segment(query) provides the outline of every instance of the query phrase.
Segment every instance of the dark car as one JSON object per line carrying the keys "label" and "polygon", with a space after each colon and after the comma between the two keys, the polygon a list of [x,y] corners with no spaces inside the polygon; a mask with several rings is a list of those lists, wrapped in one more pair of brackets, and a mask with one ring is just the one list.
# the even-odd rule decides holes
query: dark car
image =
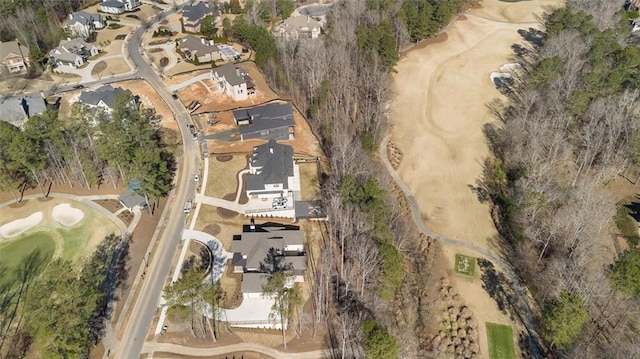
{"label": "dark car", "polygon": [[81,84],[79,84],[74,86],[73,85],[73,89],[81,89],[85,88],[85,86]]}
{"label": "dark car", "polygon": [[173,99],[178,99],[178,97],[176,93],[172,93],[172,95],[171,95]]}

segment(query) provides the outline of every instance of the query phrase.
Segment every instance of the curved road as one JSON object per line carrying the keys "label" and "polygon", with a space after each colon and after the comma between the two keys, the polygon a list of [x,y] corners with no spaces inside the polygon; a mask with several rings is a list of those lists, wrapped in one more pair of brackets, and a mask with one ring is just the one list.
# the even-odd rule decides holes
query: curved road
{"label": "curved road", "polygon": [[508,263],[488,250],[467,242],[442,236],[436,233],[427,227],[424,222],[417,202],[410,190],[402,180],[389,161],[387,154],[387,145],[389,138],[388,134],[380,144],[379,155],[382,160],[387,171],[394,181],[399,187],[407,198],[411,207],[412,218],[420,232],[445,244],[470,250],[490,261],[500,269],[511,283],[511,287],[517,295],[519,308],[522,313],[521,319],[529,335],[529,340],[531,351],[534,357],[538,358],[543,357],[541,350],[537,342],[539,336],[535,329],[534,319],[529,304],[527,292],[521,282],[519,277]]}

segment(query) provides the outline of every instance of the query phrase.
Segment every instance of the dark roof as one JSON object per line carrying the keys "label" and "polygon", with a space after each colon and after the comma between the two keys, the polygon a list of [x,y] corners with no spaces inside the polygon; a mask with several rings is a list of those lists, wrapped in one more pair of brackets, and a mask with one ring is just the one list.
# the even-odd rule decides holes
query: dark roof
{"label": "dark roof", "polygon": [[213,70],[217,75],[219,77],[224,77],[226,82],[228,82],[232,86],[240,85],[248,81],[248,77],[247,74],[233,64],[232,63],[228,63],[222,66],[214,68]]}
{"label": "dark roof", "polygon": [[205,2],[200,2],[194,5],[185,5],[183,9],[183,17],[187,20],[191,22],[198,22],[202,20],[205,16],[213,14],[212,11]]}
{"label": "dark roof", "polygon": [[100,6],[116,8],[123,8],[124,6],[125,5],[121,2],[116,0],[108,0],[101,3]]}
{"label": "dark roof", "polygon": [[295,266],[291,269],[298,270],[306,268],[306,262],[302,265],[299,260],[294,262],[288,259],[292,257],[297,257],[297,255],[289,256],[284,252],[285,246],[293,245],[298,246],[303,245],[303,234],[297,226],[295,229],[288,226],[275,227],[266,227],[259,225],[255,225],[256,231],[245,231],[240,235],[240,239],[232,241],[232,252],[241,254],[240,258],[235,256],[233,261],[234,265],[242,263],[240,259],[244,257],[244,266],[248,268],[259,268],[261,263],[266,259],[270,249],[273,248],[282,252],[284,257],[283,262],[286,263],[291,262]]}
{"label": "dark roof", "polygon": [[47,110],[46,102],[40,95],[28,95],[21,97],[8,97],[0,100],[0,120],[6,121],[11,123],[18,124],[22,121],[27,119],[33,116],[41,114]]}
{"label": "dark roof", "polygon": [[118,87],[114,88],[110,85],[105,85],[93,91],[84,91],[80,96],[79,101],[86,104],[92,105],[96,105],[102,100],[105,104],[111,108],[115,105],[116,98],[118,94],[126,93],[133,96],[131,91],[122,89]]}
{"label": "dark roof", "polygon": [[93,22],[101,22],[102,18],[100,14],[90,13],[83,11],[77,11],[79,12],[72,13],[68,22],[68,25],[72,25],[79,22],[84,25],[90,24]]}
{"label": "dark roof", "polygon": [[270,275],[263,273],[244,273],[241,284],[241,293],[262,293],[262,285],[266,284]]}
{"label": "dark roof", "polygon": [[146,204],[146,198],[134,192],[129,191],[122,195],[118,197],[125,207],[130,208],[132,208],[136,206],[141,206]]}
{"label": "dark roof", "polygon": [[264,190],[266,184],[282,183],[284,189],[288,189],[288,177],[293,176],[293,149],[291,146],[279,144],[272,138],[268,143],[254,147],[253,155],[250,159],[252,167],[261,167],[260,173],[247,176],[247,190]]}
{"label": "dark roof", "polygon": [[179,41],[179,46],[182,51],[189,51],[198,55],[204,56],[210,53],[217,52],[219,51],[218,47],[213,44],[213,41],[204,40],[201,38],[196,37],[192,35],[189,35]]}
{"label": "dark roof", "polygon": [[289,103],[271,103],[265,105],[233,111],[234,118],[237,122],[244,119],[251,119],[251,124],[240,126],[239,129],[240,134],[246,134],[279,128],[295,126],[295,122],[293,120],[293,109]]}

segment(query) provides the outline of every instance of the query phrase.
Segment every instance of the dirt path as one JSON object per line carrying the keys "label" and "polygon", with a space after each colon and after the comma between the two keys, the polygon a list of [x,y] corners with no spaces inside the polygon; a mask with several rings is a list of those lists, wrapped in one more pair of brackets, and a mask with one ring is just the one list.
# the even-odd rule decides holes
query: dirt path
{"label": "dirt path", "polygon": [[[446,31],[446,41],[416,47],[403,56],[396,69],[393,86],[395,97],[391,105],[391,140],[404,153],[397,175],[387,160],[385,164],[411,202],[414,220],[422,232],[443,242],[445,254],[453,267],[455,253],[464,253],[490,260],[512,281],[523,315],[523,324],[530,331],[533,327],[532,315],[526,300],[527,296],[516,275],[500,257],[491,244],[491,239],[497,235],[488,206],[480,202],[469,186],[474,186],[482,171],[482,162],[489,154],[483,130],[484,125],[493,121],[485,104],[500,96],[488,75],[510,61],[512,44],[525,42],[517,31],[540,27],[537,19],[547,8],[561,4],[555,0],[537,0],[518,2],[501,2],[497,0],[486,0],[479,9],[471,9]],[[488,321],[514,325],[514,335],[523,328],[498,309],[496,303],[483,288],[480,280],[462,280],[453,276],[459,291],[479,320],[479,343],[484,356],[489,355],[484,322]],[[386,145],[382,144],[383,157],[386,161]]]}

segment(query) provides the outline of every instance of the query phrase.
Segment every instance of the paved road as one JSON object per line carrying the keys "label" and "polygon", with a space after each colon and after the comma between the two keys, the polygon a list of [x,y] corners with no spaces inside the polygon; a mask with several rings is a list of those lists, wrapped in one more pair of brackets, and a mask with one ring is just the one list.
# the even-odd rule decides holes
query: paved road
{"label": "paved road", "polygon": [[[186,217],[182,210],[182,206],[187,199],[193,198],[195,191],[195,182],[191,179],[194,173],[199,172],[200,162],[200,154],[199,143],[191,139],[191,135],[187,128],[190,118],[189,114],[179,101],[173,99],[168,89],[151,67],[144,60],[140,52],[141,37],[147,27],[143,26],[138,28],[130,38],[127,50],[129,57],[138,69],[133,76],[147,80],[167,104],[178,122],[183,139],[183,155],[179,160],[180,166],[176,185],[175,196],[169,199],[167,205],[172,207],[163,233],[160,238],[156,253],[147,271],[147,275],[140,294],[130,314],[120,347],[115,350],[112,347],[112,354],[118,358],[135,358],[139,357],[155,312],[160,301],[163,287],[171,266],[173,257],[181,240]],[[165,16],[176,10],[170,9]]]}
{"label": "paved road", "polygon": [[255,343],[241,343],[217,347],[203,348],[191,347],[168,343],[146,343],[143,349],[143,353],[154,352],[162,352],[173,353],[192,356],[205,356],[209,357],[219,355],[236,352],[255,352],[267,355],[273,358],[284,359],[318,359],[331,358],[332,354],[330,350],[320,350],[296,353],[290,353],[282,352],[267,346]]}
{"label": "paved road", "polygon": [[537,358],[542,358],[541,350],[536,341],[540,337],[536,331],[533,316],[529,304],[527,292],[519,277],[513,270],[511,265],[493,253],[485,249],[464,241],[445,237],[433,231],[425,225],[417,202],[411,191],[402,180],[396,171],[392,166],[387,156],[387,145],[389,138],[388,134],[383,140],[379,149],[380,155],[388,172],[407,198],[411,206],[412,217],[414,222],[420,231],[427,236],[437,240],[448,245],[467,249],[490,261],[500,269],[511,283],[511,287],[516,294],[518,300],[516,313],[521,314],[521,319],[529,334],[531,353]]}

